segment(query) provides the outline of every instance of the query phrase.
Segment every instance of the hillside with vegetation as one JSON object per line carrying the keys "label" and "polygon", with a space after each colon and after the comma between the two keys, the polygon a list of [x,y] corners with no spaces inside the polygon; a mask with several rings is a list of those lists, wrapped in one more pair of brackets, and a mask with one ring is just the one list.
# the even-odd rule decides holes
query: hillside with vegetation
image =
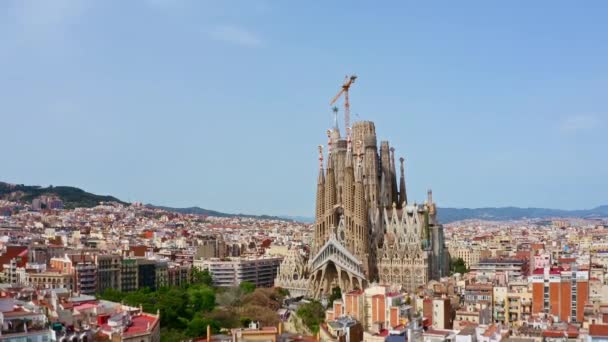
{"label": "hillside with vegetation", "polygon": [[85,208],[97,206],[101,202],[115,202],[127,204],[112,196],[96,195],[75,187],[65,186],[50,186],[46,187],[17,184],[12,184],[0,182],[0,199],[3,199],[22,202],[30,202],[35,198],[42,195],[55,195],[64,202],[64,208],[69,209],[80,207],[85,207]]}
{"label": "hillside with vegetation", "polygon": [[293,221],[293,218],[286,217],[282,217],[266,215],[258,215],[244,214],[240,213],[238,214],[226,213],[213,210],[196,207],[177,208],[171,207],[148,204],[147,203],[146,207],[161,209],[167,211],[179,213],[184,214],[191,214],[208,216],[221,217],[240,217],[262,219],[274,220]]}

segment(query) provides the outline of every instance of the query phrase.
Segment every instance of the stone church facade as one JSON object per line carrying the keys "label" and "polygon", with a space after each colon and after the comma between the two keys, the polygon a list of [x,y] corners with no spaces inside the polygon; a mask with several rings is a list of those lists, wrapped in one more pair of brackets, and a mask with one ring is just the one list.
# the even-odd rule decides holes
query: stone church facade
{"label": "stone church facade", "polygon": [[[430,191],[424,204],[409,203],[407,197],[404,166],[404,158],[400,159],[399,184],[397,179],[394,150],[387,141],[382,141],[378,149],[374,122],[367,121],[354,122],[351,133],[342,137],[337,126],[327,132],[328,140],[326,149],[319,145],[319,169],[316,193],[315,231],[308,260],[287,257],[282,265],[274,285],[293,288],[294,278],[298,279],[299,292],[314,298],[321,298],[328,295],[333,287],[339,286],[343,291],[364,288],[373,281],[411,291],[431,280],[448,274],[448,255],[443,239],[443,228],[436,220],[436,207]],[[296,268],[293,263],[302,263],[302,267]]]}

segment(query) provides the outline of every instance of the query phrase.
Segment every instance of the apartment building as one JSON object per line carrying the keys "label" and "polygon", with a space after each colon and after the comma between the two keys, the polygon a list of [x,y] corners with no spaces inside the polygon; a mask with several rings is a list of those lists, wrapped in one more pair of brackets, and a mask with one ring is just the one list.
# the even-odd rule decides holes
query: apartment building
{"label": "apartment building", "polygon": [[97,266],[95,263],[93,255],[85,254],[73,254],[69,256],[72,263],[73,272],[75,277],[74,282],[75,287],[74,291],[80,294],[91,295],[95,295],[97,291]]}
{"label": "apartment building", "polygon": [[248,281],[254,283],[259,287],[270,287],[274,286],[274,279],[276,278],[280,264],[283,259],[282,257],[244,257],[240,258],[234,258],[220,259],[216,258],[208,259],[198,259],[194,261],[194,266],[202,270],[207,269],[213,277],[214,285],[220,287],[228,287],[237,286],[244,281]]}
{"label": "apartment building", "polygon": [[203,237],[199,242],[195,256],[195,258],[203,259],[218,258],[222,258],[226,256],[226,245],[223,239],[217,236],[212,236],[208,235]]}
{"label": "apartment building", "polygon": [[481,259],[477,264],[470,267],[470,271],[475,273],[478,279],[482,278],[489,279],[495,279],[499,275],[507,275],[509,280],[521,278],[523,276],[528,274],[528,263],[526,260],[511,258],[493,258],[491,259]]}
{"label": "apartment building", "polygon": [[133,258],[124,258],[121,262],[120,284],[120,288],[122,292],[126,292],[135,291],[138,289],[138,270],[137,259]]}
{"label": "apartment building", "polygon": [[436,298],[432,300],[432,327],[435,329],[452,329],[453,325],[452,313],[453,313],[452,305],[450,299],[446,298]]}
{"label": "apartment building", "polygon": [[589,270],[578,271],[575,267],[569,271],[561,267],[545,267],[547,268],[535,270],[531,277],[532,287],[532,314],[545,313],[559,317],[560,320],[568,322],[583,322],[584,308],[589,301]]}
{"label": "apartment building", "polygon": [[74,254],[51,258],[50,263],[51,269],[59,271],[61,273],[73,275],[73,290],[79,294],[94,295],[97,290],[97,267],[94,262],[93,256],[86,254]]}
{"label": "apartment building", "polygon": [[168,278],[168,262],[166,261],[157,261],[155,271],[156,284],[157,288],[160,288],[165,287],[169,285]]}
{"label": "apartment building", "polygon": [[12,298],[0,298],[0,341],[28,341],[37,342],[50,341],[54,340],[54,334],[48,326],[48,319],[44,313],[24,310],[23,308],[16,305],[16,301]]}
{"label": "apartment building", "polygon": [[470,268],[474,265],[478,264],[480,260],[490,258],[492,254],[491,252],[482,246],[477,243],[461,243],[457,244],[453,244],[449,246],[448,250],[451,258],[462,258],[467,268]]}
{"label": "apartment building", "polygon": [[137,288],[147,288],[154,292],[157,288],[156,279],[156,260],[147,259],[143,259],[139,258],[141,259],[137,259]]}
{"label": "apartment building", "polygon": [[69,291],[74,291],[74,278],[72,274],[66,273],[61,272],[56,270],[47,270],[47,271],[35,273],[27,273],[27,281],[28,285],[35,288],[46,289],[59,289],[57,288],[66,289]]}
{"label": "apartment building", "polygon": [[169,263],[167,271],[167,281],[169,286],[182,286],[190,282],[192,277],[192,270],[190,265],[183,265],[176,263]]}
{"label": "apartment building", "polygon": [[121,255],[108,254],[106,255],[94,255],[95,264],[97,267],[97,292],[101,293],[107,289],[115,289],[120,290],[121,288],[120,282],[121,278]]}

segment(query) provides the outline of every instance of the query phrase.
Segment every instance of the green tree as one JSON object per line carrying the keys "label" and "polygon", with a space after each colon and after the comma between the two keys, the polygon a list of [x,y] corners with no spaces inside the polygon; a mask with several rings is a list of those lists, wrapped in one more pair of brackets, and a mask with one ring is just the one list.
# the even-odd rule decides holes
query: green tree
{"label": "green tree", "polygon": [[451,258],[450,267],[451,274],[457,273],[464,274],[468,272],[468,270],[464,261],[462,258]]}
{"label": "green tree", "polygon": [[220,327],[218,323],[212,320],[206,318],[201,315],[197,315],[190,321],[186,330],[186,335],[190,337],[200,337],[206,335],[207,326],[210,325],[212,333],[217,333],[220,331]]}
{"label": "green tree", "polygon": [[253,283],[248,281],[244,281],[239,284],[240,291],[241,290],[244,294],[248,294],[251,293],[256,289],[256,285]]}
{"label": "green tree", "polygon": [[189,299],[185,290],[181,288],[173,287],[171,288],[163,288],[157,291],[158,300],[156,306],[161,312],[161,326],[164,327],[182,330],[186,328],[186,325],[178,318],[183,317],[191,317],[190,313],[186,312],[187,306],[188,308]]}
{"label": "green tree", "polygon": [[171,329],[161,328],[161,342],[179,342],[189,340],[188,336],[181,330]]}
{"label": "green tree", "polygon": [[125,294],[118,290],[117,290],[110,288],[106,288],[102,293],[98,295],[98,298],[101,299],[114,302],[121,302],[125,296]]}
{"label": "green tree", "polygon": [[194,313],[201,311],[206,312],[210,312],[214,309],[215,305],[215,293],[213,289],[206,287],[195,286],[188,288],[187,293],[190,306]]}
{"label": "green tree", "polygon": [[230,309],[222,308],[217,307],[211,312],[205,314],[205,317],[214,321],[217,322],[220,327],[228,329],[241,327],[241,324],[239,314],[235,311]]}
{"label": "green tree", "polygon": [[283,298],[291,296],[290,295],[290,293],[288,289],[280,288],[282,287],[277,287],[276,289],[277,291]]}
{"label": "green tree", "polygon": [[202,284],[211,287],[213,286],[213,279],[211,274],[208,269],[202,270],[202,271],[196,268],[193,268],[193,283],[196,284]]}
{"label": "green tree", "polygon": [[151,291],[147,288],[142,288],[136,291],[127,293],[123,299],[126,304],[132,306],[137,306],[142,305],[143,311],[151,313],[155,313],[158,309],[156,305],[157,299],[157,293]]}
{"label": "green tree", "polygon": [[[277,326],[279,318],[276,313],[288,292],[279,288],[256,288],[254,283],[244,281],[240,286],[226,289],[214,288],[204,284],[206,276],[202,272],[197,276],[199,281],[182,287],[163,287],[155,291],[145,288],[126,293],[109,289],[100,294],[99,298],[123,303],[136,307],[141,305],[144,311],[150,313],[156,313],[158,309],[161,314],[161,335],[162,341],[181,341],[205,335],[207,325],[211,325],[212,331],[219,332],[220,328],[235,328],[249,324],[252,319],[265,326]],[[319,302],[315,302],[304,306],[302,313],[308,326],[317,330],[324,317],[324,311]]]}
{"label": "green tree", "polygon": [[313,302],[302,304],[298,309],[296,313],[301,318],[303,323],[307,326],[309,330],[315,334],[319,331],[319,327],[321,323],[324,319],[325,311],[321,303],[317,301],[313,301]]}
{"label": "green tree", "polygon": [[248,327],[249,325],[252,321],[250,318],[246,317],[241,317],[240,320],[241,327]]}
{"label": "green tree", "polygon": [[334,287],[329,297],[328,298],[328,307],[330,307],[332,306],[334,301],[342,298],[342,295],[340,287]]}

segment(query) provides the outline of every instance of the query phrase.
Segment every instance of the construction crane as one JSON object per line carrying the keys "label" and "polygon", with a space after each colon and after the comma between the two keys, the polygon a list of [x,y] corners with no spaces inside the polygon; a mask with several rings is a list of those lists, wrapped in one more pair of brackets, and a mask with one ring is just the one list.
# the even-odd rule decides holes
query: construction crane
{"label": "construction crane", "polygon": [[349,96],[348,94],[350,86],[354,83],[358,76],[354,75],[349,76],[347,75],[341,89],[335,97],[331,100],[330,105],[331,107],[344,93],[344,99],[345,115],[344,113],[345,121],[345,128],[347,137],[350,137],[350,111]]}

